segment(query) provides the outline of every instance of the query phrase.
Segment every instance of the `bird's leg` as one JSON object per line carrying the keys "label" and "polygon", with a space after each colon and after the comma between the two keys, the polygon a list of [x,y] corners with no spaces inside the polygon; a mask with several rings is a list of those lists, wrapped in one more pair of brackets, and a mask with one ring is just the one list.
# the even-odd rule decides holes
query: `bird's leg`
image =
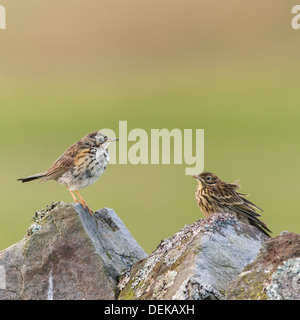
{"label": "bird's leg", "polygon": [[77,190],[75,190],[79,197],[80,197],[81,201],[81,202],[77,200],[77,199],[74,194],[72,190],[68,189],[70,192],[75,202],[76,203],[80,203],[83,207],[84,209],[88,209],[89,212],[92,217],[92,213],[93,213],[91,209],[88,206],[81,196]]}
{"label": "bird's leg", "polygon": [[79,197],[81,201],[81,203],[86,210],[87,208],[91,216],[93,215],[93,211],[89,208],[87,204],[79,193],[78,190],[75,190],[75,191]]}
{"label": "bird's leg", "polygon": [[68,189],[72,196],[75,202],[76,203],[80,203],[76,198],[73,192],[73,191],[68,188]]}
{"label": "bird's leg", "polygon": [[79,203],[85,208],[83,209],[88,209],[90,213],[90,210],[85,202],[78,192],[79,191],[75,190],[76,192],[79,196],[81,200],[81,202],[77,200],[76,196],[74,195],[73,191],[68,188],[68,189],[72,196],[75,202],[75,203]]}

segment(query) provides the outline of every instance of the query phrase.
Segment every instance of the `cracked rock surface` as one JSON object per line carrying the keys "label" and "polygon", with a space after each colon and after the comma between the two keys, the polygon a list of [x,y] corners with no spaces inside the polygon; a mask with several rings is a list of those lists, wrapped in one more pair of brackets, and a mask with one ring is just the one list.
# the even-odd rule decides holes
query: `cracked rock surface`
{"label": "cracked rock surface", "polygon": [[104,208],[95,212],[93,217],[78,204],[69,204],[62,202],[52,205],[36,213],[25,237],[19,242],[0,252],[0,300],[19,299],[29,300],[42,299],[56,300],[71,299],[93,299],[97,300],[114,299],[126,300],[145,299],[170,300],[237,299],[300,299],[300,234],[285,232],[274,238],[268,238],[254,227],[240,222],[234,217],[228,214],[216,214],[185,226],[178,232],[161,242],[156,249],[148,256],[135,240],[117,215],[112,209]]}
{"label": "cracked rock surface", "polygon": [[19,242],[0,252],[0,264],[5,282],[0,289],[0,300],[11,299],[115,299],[118,291],[117,285],[120,273],[137,261],[147,256],[144,251],[133,238],[121,220],[112,209],[105,208],[96,212],[93,217],[78,204],[67,204],[62,202],[53,204],[45,210],[38,211],[34,217],[35,222],[31,225],[25,237]]}
{"label": "cracked rock surface", "polygon": [[208,218],[199,220],[185,227],[177,233],[161,242],[155,251],[145,259],[134,264],[131,269],[124,274],[119,286],[121,290],[119,299],[123,300],[132,299],[165,299],[184,300],[225,299],[225,292],[227,285],[237,277],[246,265],[254,260],[262,244],[266,241],[267,237],[252,226],[239,222],[232,216],[228,214],[215,214]]}
{"label": "cracked rock surface", "polygon": [[288,232],[284,232],[278,236],[270,239],[263,244],[255,260],[245,268],[241,274],[231,283],[226,292],[227,299],[238,300],[299,300],[300,298],[300,235]]}

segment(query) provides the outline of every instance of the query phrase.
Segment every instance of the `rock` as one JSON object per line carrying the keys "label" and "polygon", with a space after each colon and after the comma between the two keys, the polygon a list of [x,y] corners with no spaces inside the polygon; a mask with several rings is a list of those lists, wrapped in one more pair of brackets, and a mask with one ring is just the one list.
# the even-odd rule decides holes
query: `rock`
{"label": "rock", "polygon": [[27,235],[18,243],[0,252],[0,283],[0,300],[9,299],[115,299],[118,290],[117,286],[120,273],[142,258],[146,257],[146,254],[133,238],[123,223],[113,210],[105,208],[96,212],[93,217],[78,204],[74,205],[61,202],[53,204],[48,208],[37,213]]}
{"label": "rock", "polygon": [[247,266],[235,281],[231,283],[226,292],[227,299],[260,299],[264,300],[283,299],[300,299],[300,235],[292,233],[284,232],[278,236],[269,240],[263,244],[255,260]]}
{"label": "rock", "polygon": [[228,214],[217,214],[185,226],[182,230],[161,242],[155,251],[149,257],[136,242],[116,213],[112,209],[104,208],[95,212],[93,217],[78,204],[67,204],[62,202],[53,204],[45,210],[38,211],[34,217],[34,222],[27,231],[27,235],[18,243],[0,252],[0,299],[113,299],[172,299],[176,300],[209,299],[300,299],[300,235],[286,232],[274,238],[269,238],[252,226],[240,222],[234,217]]}
{"label": "rock", "polygon": [[263,242],[268,238],[254,227],[237,221],[234,217],[228,214],[217,214],[208,218],[199,220],[192,224],[185,227],[177,233],[163,241],[151,255],[135,264],[124,274],[119,286],[121,290],[119,297],[120,300],[133,299],[178,299],[182,300],[195,299],[225,299],[225,290],[228,284],[238,276],[244,267],[254,260]]}

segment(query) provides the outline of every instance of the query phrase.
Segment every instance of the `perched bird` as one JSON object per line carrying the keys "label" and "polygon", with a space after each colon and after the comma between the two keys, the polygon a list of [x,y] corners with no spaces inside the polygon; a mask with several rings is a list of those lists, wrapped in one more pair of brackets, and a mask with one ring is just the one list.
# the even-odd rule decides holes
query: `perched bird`
{"label": "perched bird", "polygon": [[254,226],[266,235],[270,236],[268,232],[271,232],[266,224],[257,217],[261,216],[256,209],[261,211],[263,210],[242,196],[248,196],[235,191],[241,187],[236,182],[232,183],[227,183],[223,181],[214,174],[210,172],[203,172],[198,175],[193,175],[193,177],[197,179],[198,184],[195,192],[196,201],[201,210],[206,217],[215,213],[228,213],[233,215],[240,221]]}
{"label": "perched bird", "polygon": [[[107,147],[110,142],[117,141],[119,139],[110,139],[104,134],[99,131],[95,131],[88,134],[79,141],[68,148],[53,164],[47,171],[19,179],[18,180],[23,182],[27,182],[39,179],[43,182],[51,179],[56,181],[63,185],[66,185],[76,203],[81,203],[83,207],[89,211],[90,215],[92,215],[92,211],[77,190],[84,188],[97,181],[104,172],[109,162],[109,155]],[[79,197],[80,201],[77,200],[73,192],[74,190]]]}

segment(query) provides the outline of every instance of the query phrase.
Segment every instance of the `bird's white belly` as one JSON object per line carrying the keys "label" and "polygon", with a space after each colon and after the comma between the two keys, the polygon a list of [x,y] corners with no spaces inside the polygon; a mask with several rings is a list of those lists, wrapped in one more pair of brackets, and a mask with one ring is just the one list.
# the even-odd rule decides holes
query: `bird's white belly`
{"label": "bird's white belly", "polygon": [[87,164],[84,168],[80,168],[74,167],[74,170],[67,172],[61,176],[58,180],[58,182],[67,186],[71,190],[78,190],[86,187],[92,184],[97,181],[104,172],[108,164],[109,159],[109,155],[108,151],[98,148],[96,152],[91,159],[87,155]]}

